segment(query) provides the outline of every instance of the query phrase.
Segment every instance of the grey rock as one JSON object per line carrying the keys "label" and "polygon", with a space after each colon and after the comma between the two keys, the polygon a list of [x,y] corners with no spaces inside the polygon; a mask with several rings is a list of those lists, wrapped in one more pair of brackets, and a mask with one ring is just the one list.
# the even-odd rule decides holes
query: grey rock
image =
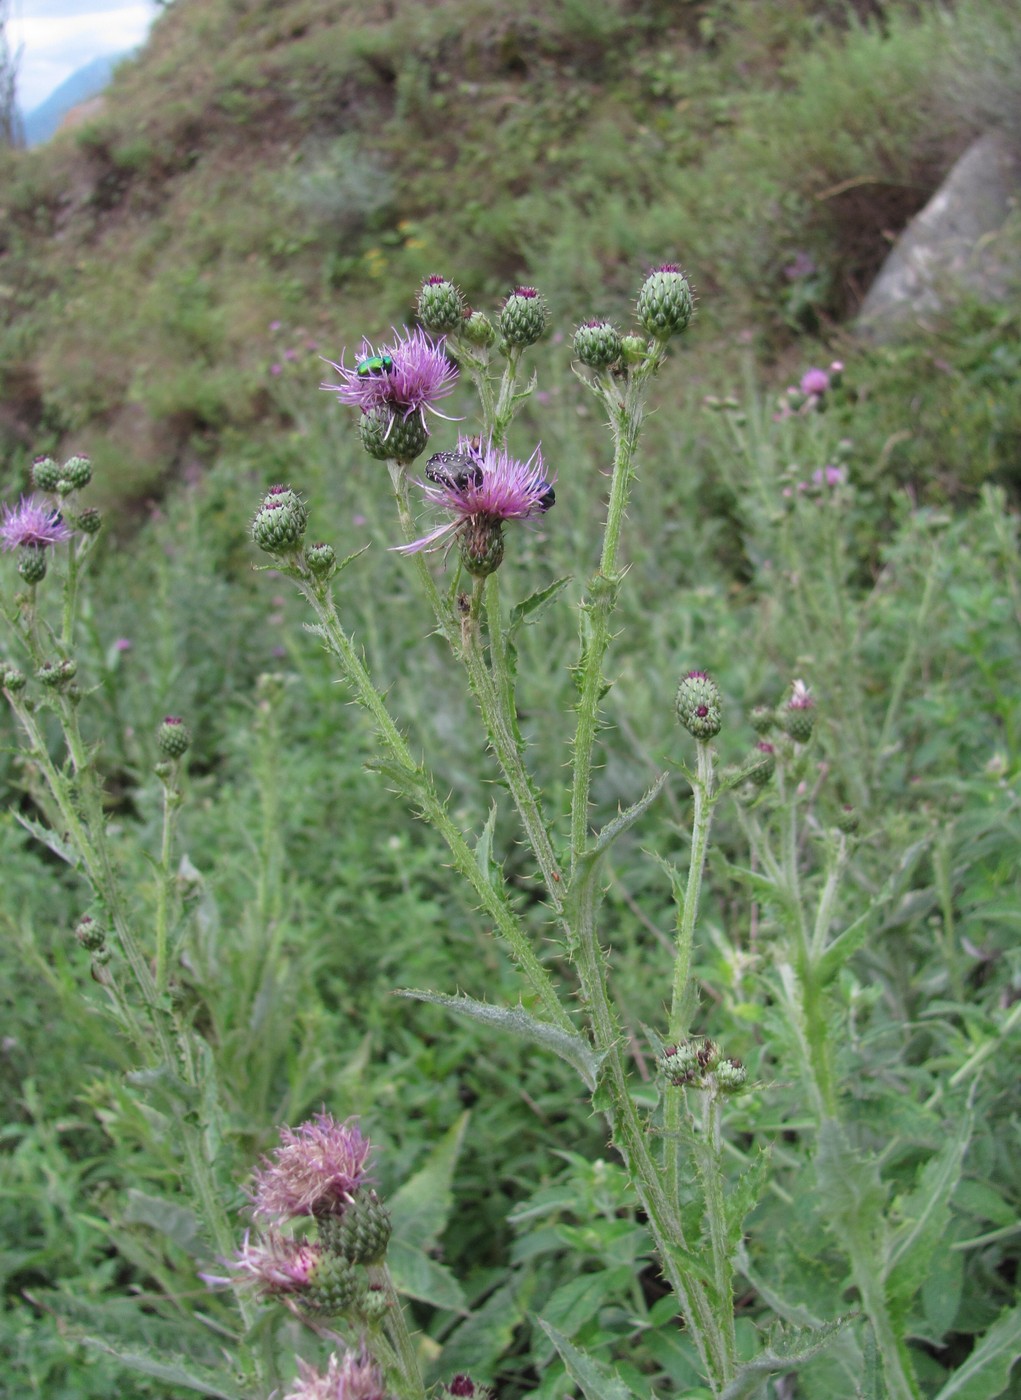
{"label": "grey rock", "polygon": [[947,308],[963,294],[994,303],[1021,289],[1021,153],[998,131],[977,138],[955,164],[941,187],[904,231],[865,298],[858,317],[857,331],[876,342],[892,339],[916,325],[920,319]]}

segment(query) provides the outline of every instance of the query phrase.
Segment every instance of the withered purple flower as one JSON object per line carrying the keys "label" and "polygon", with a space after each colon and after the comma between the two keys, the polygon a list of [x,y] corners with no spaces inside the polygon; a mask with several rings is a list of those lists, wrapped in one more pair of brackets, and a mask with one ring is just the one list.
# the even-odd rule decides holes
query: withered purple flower
{"label": "withered purple flower", "polygon": [[321,1248],[314,1242],[295,1240],[270,1229],[267,1234],[253,1241],[247,1232],[237,1255],[227,1262],[232,1272],[226,1277],[202,1274],[204,1281],[211,1286],[224,1286],[239,1282],[247,1284],[262,1296],[278,1296],[305,1292],[309,1288],[311,1277],[322,1255]]}
{"label": "withered purple flower", "polygon": [[41,549],[68,540],[71,536],[71,531],[57,511],[50,505],[33,496],[21,498],[17,507],[12,508],[3,503],[0,525],[0,545],[5,551],[25,547]]}
{"label": "withered purple flower", "polygon": [[443,337],[434,343],[420,328],[402,333],[394,330],[394,343],[376,349],[364,340],[354,366],[326,361],[340,376],[341,383],[322,383],[321,388],[336,393],[341,401],[368,413],[377,409],[389,410],[394,417],[406,420],[417,413],[424,427],[426,410],[439,414],[434,403],[452,392],[458,376],[457,368],[446,356]]}
{"label": "withered purple flower", "polygon": [[293,1131],[288,1126],[281,1129],[281,1142],[254,1174],[253,1202],[255,1215],[279,1219],[341,1213],[366,1177],[366,1162],[372,1146],[353,1119],[340,1124],[327,1112],[323,1111]]}

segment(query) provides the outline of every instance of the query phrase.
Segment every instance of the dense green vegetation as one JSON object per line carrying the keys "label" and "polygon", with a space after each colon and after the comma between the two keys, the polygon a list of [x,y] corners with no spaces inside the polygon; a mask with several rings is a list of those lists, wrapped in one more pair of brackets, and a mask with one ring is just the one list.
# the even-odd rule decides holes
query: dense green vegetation
{"label": "dense green vegetation", "polygon": [[[909,1222],[948,1143],[962,1154],[918,1276],[897,1300],[921,1395],[934,1397],[1016,1307],[1019,762],[1018,307],[963,304],[895,348],[859,346],[847,321],[895,233],[927,197],[991,108],[974,99],[1021,66],[1012,5],[675,3],[327,5],[315,0],[175,0],[140,57],[120,71],[101,116],[34,153],[4,152],[0,219],[2,500],[24,490],[35,453],[89,451],[104,519],[77,647],[83,733],[96,750],[116,859],[143,928],[158,903],[161,805],[153,731],[163,714],[185,715],[194,735],[180,821],[174,1002],[206,1046],[220,1100],[184,1105],[146,1076],[104,1008],[102,977],[72,935],[89,893],[15,818],[53,822],[8,716],[0,722],[0,852],[6,1122],[0,1172],[5,1298],[0,1344],[10,1385],[28,1396],[186,1395],[159,1370],[126,1373],[123,1356],[184,1355],[213,1374],[237,1320],[196,1277],[217,1252],[194,1231],[174,1114],[199,1123],[242,1233],[247,1173],[278,1131],[319,1109],[363,1117],[387,1195],[414,1179],[435,1193],[414,1313],[438,1380],[466,1368],[505,1395],[573,1393],[538,1316],[615,1367],[637,1395],[704,1395],[618,1158],[562,1062],[390,991],[429,987],[514,1006],[522,983],[431,829],[409,819],[386,772],[366,771],[374,743],[284,579],[252,572],[251,514],[271,481],[295,485],[340,558],[371,545],[337,583],[340,610],[416,750],[430,761],[459,824],[478,835],[495,803],[500,860],[537,941],[549,916],[471,703],[403,559],[384,466],[364,455],[348,415],[318,388],[323,364],[407,321],[421,277],[442,270],[487,310],[522,279],[543,288],[554,333],[530,353],[540,387],[513,427],[511,447],[527,456],[537,440],[558,472],[556,512],[515,538],[500,576],[510,603],[567,576],[565,595],[518,634],[519,709],[530,755],[564,827],[578,600],[595,565],[609,456],[600,417],[570,370],[572,332],[590,314],[628,322],[636,287],[652,264],[678,257],[701,295],[697,321],[654,384],[629,517],[593,815],[598,828],[667,767],[674,774],[655,811],[617,843],[605,872],[613,974],[640,1094],[651,1102],[675,911],[661,860],[685,860],[692,815],[672,697],[684,670],[711,670],[726,699],[720,763],[742,765],[757,738],[749,716],[803,675],[818,696],[801,853],[807,889],[823,888],[839,812],[850,803],[861,818],[839,914],[868,933],[828,990],[846,1116],[892,1221]],[[771,950],[784,923],[749,866],[749,821],[775,819],[734,799],[719,807],[696,947],[700,1032],[720,1038],[761,1086],[727,1113],[734,1176],[768,1146],[772,1180],[746,1224],[741,1344],[784,1302],[788,1324],[829,1321],[859,1308],[843,1252],[862,1181],[820,1195],[813,1133]],[[885,1395],[866,1330],[856,1322],[773,1396]],[[777,392],[837,357],[846,371],[822,413],[776,418]],[[1001,1357],[963,1395],[1008,1394],[1011,1366]],[[283,1335],[291,1353],[321,1355],[295,1321]],[[13,597],[18,572],[2,557],[0,596]],[[845,478],[829,489],[812,474],[839,462]],[[463,385],[448,411],[476,413]]]}

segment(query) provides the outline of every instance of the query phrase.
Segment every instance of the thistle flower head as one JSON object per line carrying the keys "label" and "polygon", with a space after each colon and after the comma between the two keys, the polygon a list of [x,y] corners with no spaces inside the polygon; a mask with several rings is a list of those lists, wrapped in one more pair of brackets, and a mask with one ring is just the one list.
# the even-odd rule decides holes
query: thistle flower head
{"label": "thistle flower head", "polygon": [[324,1111],[295,1129],[281,1128],[281,1144],[265,1159],[263,1167],[255,1172],[253,1198],[255,1215],[282,1219],[314,1214],[318,1216],[342,1213],[366,1177],[366,1161],[372,1145],[351,1119],[341,1124]]}
{"label": "thistle flower head", "polygon": [[335,1354],[331,1355],[326,1372],[322,1374],[299,1358],[300,1379],[288,1393],[284,1400],[386,1400],[386,1389],[382,1373],[374,1361],[365,1354],[347,1351],[341,1359]]}
{"label": "thistle flower head", "polygon": [[426,481],[421,483],[427,499],[447,513],[450,518],[430,533],[410,544],[398,547],[399,552],[412,553],[433,547],[459,533],[484,530],[497,533],[505,521],[531,519],[545,514],[555,503],[554,481],[538,447],[527,461],[514,458],[504,449],[461,436],[453,453],[435,454],[426,467]]}
{"label": "thistle flower head", "polygon": [[800,381],[800,389],[803,394],[819,396],[827,392],[830,387],[830,378],[825,370],[813,367],[808,369],[803,375]]}
{"label": "thistle flower head", "polygon": [[0,546],[5,550],[27,547],[41,549],[66,541],[71,537],[71,531],[57,511],[34,496],[21,498],[17,506],[13,508],[3,503],[0,525]]}
{"label": "thistle flower head", "polygon": [[309,1289],[312,1276],[321,1258],[321,1249],[316,1243],[291,1239],[272,1229],[255,1241],[246,1233],[242,1246],[229,1264],[233,1273],[226,1281],[207,1275],[206,1282],[213,1283],[239,1281],[249,1285],[262,1296],[303,1293]]}
{"label": "thistle flower head", "polygon": [[434,342],[419,328],[412,331],[394,332],[394,342],[377,350],[364,340],[353,367],[326,361],[340,376],[341,383],[322,383],[321,388],[336,393],[341,401],[367,414],[380,409],[388,410],[391,416],[405,420],[417,415],[424,427],[426,410],[436,412],[435,402],[452,392],[457,379],[457,367],[446,357],[443,338]]}

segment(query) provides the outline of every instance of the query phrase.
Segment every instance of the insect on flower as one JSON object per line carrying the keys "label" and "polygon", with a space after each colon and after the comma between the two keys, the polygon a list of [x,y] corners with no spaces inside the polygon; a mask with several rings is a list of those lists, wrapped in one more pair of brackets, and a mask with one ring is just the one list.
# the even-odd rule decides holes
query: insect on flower
{"label": "insect on flower", "polygon": [[362,379],[366,379],[392,373],[394,368],[394,361],[392,356],[386,353],[367,356],[356,365],[356,375]]}
{"label": "insect on flower", "polygon": [[431,482],[450,491],[463,492],[470,488],[479,488],[483,481],[483,468],[476,456],[471,451],[445,451],[434,454],[428,461],[425,467],[425,476]]}

